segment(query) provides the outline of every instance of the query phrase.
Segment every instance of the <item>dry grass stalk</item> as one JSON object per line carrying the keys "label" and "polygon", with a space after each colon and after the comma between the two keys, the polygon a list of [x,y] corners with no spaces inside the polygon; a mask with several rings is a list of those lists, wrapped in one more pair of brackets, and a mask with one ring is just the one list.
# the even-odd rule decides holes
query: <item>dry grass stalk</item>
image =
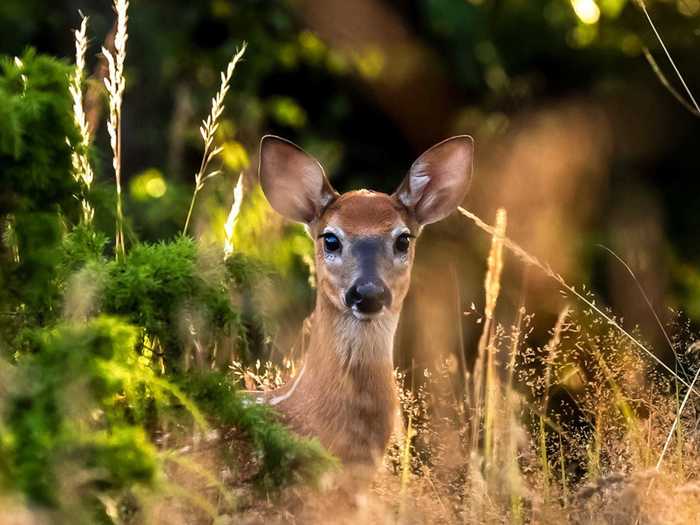
{"label": "dry grass stalk", "polygon": [[124,220],[122,203],[121,174],[121,110],[125,86],[124,65],[126,54],[126,45],[128,38],[127,23],[128,19],[127,14],[129,4],[128,0],[114,0],[114,9],[117,15],[117,29],[114,41],[114,53],[102,46],[102,52],[108,62],[108,75],[104,80],[108,94],[109,106],[109,116],[107,125],[110,138],[110,143],[113,153],[113,167],[115,174],[117,196],[116,209],[116,235],[115,250],[117,258],[123,258],[125,254],[125,249],[123,229]]}
{"label": "dry grass stalk", "polygon": [[90,223],[95,213],[85,196],[89,192],[94,176],[93,171],[90,165],[88,155],[90,140],[90,135],[87,120],[83,106],[83,82],[85,67],[85,56],[87,48],[87,31],[88,17],[83,16],[79,30],[74,31],[76,51],[76,58],[75,69],[69,80],[69,90],[73,103],[73,113],[75,124],[79,131],[80,141],[74,149],[72,156],[73,175],[77,181],[81,183],[83,194],[81,201],[84,223]]}
{"label": "dry grass stalk", "polygon": [[500,281],[503,265],[503,243],[507,222],[506,209],[500,208],[497,210],[495,230],[488,259],[488,268],[485,280],[485,317],[492,320],[501,285]]}
{"label": "dry grass stalk", "polygon": [[415,434],[415,431],[413,427],[413,412],[411,411],[408,415],[407,427],[401,448],[400,467],[400,502],[399,515],[402,516],[405,514],[405,507],[408,488],[411,472],[411,441]]}
{"label": "dry grass stalk", "polygon": [[526,313],[524,301],[524,293],[517,313],[516,321],[511,334],[511,342],[509,362],[507,368],[508,372],[507,387],[509,391],[512,387],[517,355],[522,333],[522,328]]}
{"label": "dry grass stalk", "polygon": [[[692,103],[692,107],[689,108],[694,115],[700,116],[700,106],[695,99],[684,78],[674,61],[649,13],[643,0],[636,0],[635,2],[640,8],[644,14],[655,35],[675,73]],[[671,92],[677,99],[682,100],[684,106],[688,107],[689,105],[675,90],[671,89]],[[657,74],[661,71],[654,67],[655,62],[649,60],[651,56],[648,52],[644,53],[654,70]],[[669,89],[670,85],[662,74],[660,77],[662,83]]]}
{"label": "dry grass stalk", "polygon": [[232,59],[227,66],[225,72],[220,72],[220,77],[221,83],[218,91],[212,100],[212,104],[210,112],[206,119],[202,123],[200,131],[204,144],[204,151],[199,170],[195,175],[195,187],[183,230],[183,235],[187,232],[198,192],[203,188],[205,181],[221,173],[219,169],[208,173],[209,165],[213,158],[217,156],[224,149],[221,147],[213,147],[215,135],[219,125],[219,120],[224,109],[224,99],[230,87],[230,82],[236,66],[245,52],[247,44],[244,42],[240,49],[237,49]]}
{"label": "dry grass stalk", "polygon": [[690,394],[697,381],[700,374],[700,366],[695,374],[690,387],[687,391],[675,417],[674,421],[665,441],[664,446],[655,467],[656,470],[659,471],[673,436],[678,426],[683,412],[690,396]]}
{"label": "dry grass stalk", "polygon": [[[593,302],[565,281],[563,277],[552,270],[550,266],[541,262],[509,238],[504,237],[503,244],[507,248],[525,263],[538,269],[555,281],[567,292],[582,302],[611,326],[616,329],[635,346],[646,354],[671,375],[681,384],[692,390],[696,395],[700,395],[699,391],[687,381],[682,378],[672,369],[662,361],[650,350],[626,330],[614,319]],[[486,223],[476,215],[459,206],[458,210],[461,214],[468,218],[479,228],[492,235],[496,235],[496,229]]]}
{"label": "dry grass stalk", "polygon": [[544,390],[543,413],[547,412],[549,401],[549,392],[551,384],[552,367],[557,357],[557,349],[561,342],[561,337],[564,330],[566,321],[570,312],[569,306],[565,306],[559,314],[552,333],[552,336],[545,347],[546,355],[545,383]]}
{"label": "dry grass stalk", "polygon": [[569,314],[569,307],[567,306],[560,312],[551,337],[545,347],[546,357],[546,362],[544,384],[544,396],[542,404],[541,412],[539,416],[539,454],[542,472],[544,487],[544,498],[548,500],[551,475],[550,466],[547,449],[546,434],[546,423],[545,419],[548,409],[551,384],[552,368],[557,356],[557,348],[559,347],[566,320]]}
{"label": "dry grass stalk", "polygon": [[[474,370],[474,389],[473,394],[475,414],[472,438],[472,444],[475,450],[479,439],[479,427],[481,423],[482,396],[485,396],[484,413],[484,443],[486,462],[490,463],[493,437],[492,432],[496,392],[494,354],[495,350],[493,342],[493,320],[495,308],[500,291],[500,282],[503,265],[503,241],[505,237],[507,221],[507,215],[505,210],[501,208],[496,213],[496,226],[492,235],[492,241],[487,263],[488,268],[485,279],[485,305],[483,330],[478,345],[478,355]],[[483,375],[485,371],[485,385]]]}
{"label": "dry grass stalk", "polygon": [[233,191],[233,200],[231,208],[224,226],[224,232],[225,236],[224,243],[224,259],[228,258],[232,254],[234,250],[233,235],[238,216],[240,212],[243,196],[243,174],[241,173]]}

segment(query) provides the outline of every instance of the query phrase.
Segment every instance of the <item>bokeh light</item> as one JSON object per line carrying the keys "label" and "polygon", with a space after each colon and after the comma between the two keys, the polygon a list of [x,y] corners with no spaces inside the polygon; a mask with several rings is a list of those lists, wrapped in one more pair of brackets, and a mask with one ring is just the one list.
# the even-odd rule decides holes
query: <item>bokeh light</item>
{"label": "bokeh light", "polygon": [[600,9],[594,0],[572,0],[571,2],[574,10],[578,18],[585,24],[593,24],[597,23],[600,17]]}

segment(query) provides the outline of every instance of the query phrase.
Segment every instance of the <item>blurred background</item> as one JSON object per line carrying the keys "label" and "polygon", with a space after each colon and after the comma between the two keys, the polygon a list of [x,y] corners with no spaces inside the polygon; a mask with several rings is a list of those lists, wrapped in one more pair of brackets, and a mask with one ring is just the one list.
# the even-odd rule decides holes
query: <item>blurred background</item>
{"label": "blurred background", "polygon": [[[664,321],[680,309],[692,320],[700,320],[700,183],[697,152],[700,145],[700,120],[671,96],[643,54],[646,46],[676,88],[680,88],[641,9],[629,0],[301,0],[296,1],[226,0],[133,0],[130,6],[123,130],[124,176],[127,180],[126,213],[131,241],[171,239],[181,231],[202,153],[199,125],[219,84],[219,72],[244,40],[249,49],[235,72],[218,136],[223,174],[208,184],[195,212],[195,231],[203,241],[220,242],[238,174],[245,175],[245,204],[238,224],[238,248],[273,264],[288,292],[283,300],[269,287],[255,298],[277,326],[274,348],[287,349],[293,345],[302,319],[312,310],[313,290],[308,286],[310,245],[298,228],[280,224],[255,188],[257,145],[262,134],[275,133],[295,141],[320,160],[338,191],[364,187],[390,192],[398,185],[411,163],[424,149],[453,134],[473,134],[477,145],[475,178],[465,207],[492,223],[498,206],[508,209],[508,234],[576,287],[587,282],[630,325],[639,324],[644,338],[653,343],[662,337],[629,272],[598,244],[609,247],[628,263]],[[483,275],[490,238],[460,216],[429,227],[418,245],[418,259],[398,341],[403,366],[423,366],[436,357],[429,349],[471,346],[481,327],[462,316],[472,302],[483,305]],[[18,56],[27,46],[73,61],[73,29],[80,24],[79,10],[90,18],[88,117],[95,136],[98,173],[94,198],[111,202],[113,186],[101,83],[105,71],[99,48],[111,45],[114,18],[109,0],[4,0],[0,4],[0,53]],[[700,92],[700,0],[649,1],[649,11],[691,89]],[[539,331],[550,329],[563,302],[555,284],[512,258],[507,259],[499,316],[506,326],[521,304],[538,316]],[[97,223],[111,233],[114,221],[110,205],[98,207]]]}

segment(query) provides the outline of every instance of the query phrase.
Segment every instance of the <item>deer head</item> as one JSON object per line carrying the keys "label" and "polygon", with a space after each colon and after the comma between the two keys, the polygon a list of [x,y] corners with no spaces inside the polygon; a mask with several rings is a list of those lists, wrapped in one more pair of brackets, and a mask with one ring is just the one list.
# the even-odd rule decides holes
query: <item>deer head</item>
{"label": "deer head", "polygon": [[408,290],[415,249],[415,241],[424,225],[439,221],[454,211],[466,196],[472,174],[473,140],[465,135],[450,138],[428,149],[412,165],[403,181],[392,195],[366,190],[352,191],[341,195],[332,188],[319,162],[293,143],[268,134],[262,139],[260,151],[260,181],[265,195],[274,209],[287,218],[305,224],[315,243],[315,257],[319,298],[328,301],[337,311],[361,321],[371,322],[386,314],[398,314]]}

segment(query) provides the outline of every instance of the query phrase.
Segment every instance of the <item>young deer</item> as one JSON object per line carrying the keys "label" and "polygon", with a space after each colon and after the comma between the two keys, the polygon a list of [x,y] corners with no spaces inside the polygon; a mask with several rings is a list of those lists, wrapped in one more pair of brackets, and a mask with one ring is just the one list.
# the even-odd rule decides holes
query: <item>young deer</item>
{"label": "young deer", "polygon": [[319,162],[292,143],[279,137],[268,135],[261,140],[259,172],[262,189],[272,207],[284,217],[305,224],[315,243],[317,294],[308,351],[304,365],[294,379],[278,390],[258,394],[258,401],[275,406],[291,429],[302,435],[315,437],[345,464],[373,466],[379,463],[389,441],[398,407],[398,399],[393,376],[393,342],[403,302],[409,287],[415,240],[424,225],[439,221],[454,211],[466,196],[472,172],[473,140],[467,135],[450,138],[430,148],[415,161],[397,191],[392,195],[366,190],[338,194],[330,185]]}

